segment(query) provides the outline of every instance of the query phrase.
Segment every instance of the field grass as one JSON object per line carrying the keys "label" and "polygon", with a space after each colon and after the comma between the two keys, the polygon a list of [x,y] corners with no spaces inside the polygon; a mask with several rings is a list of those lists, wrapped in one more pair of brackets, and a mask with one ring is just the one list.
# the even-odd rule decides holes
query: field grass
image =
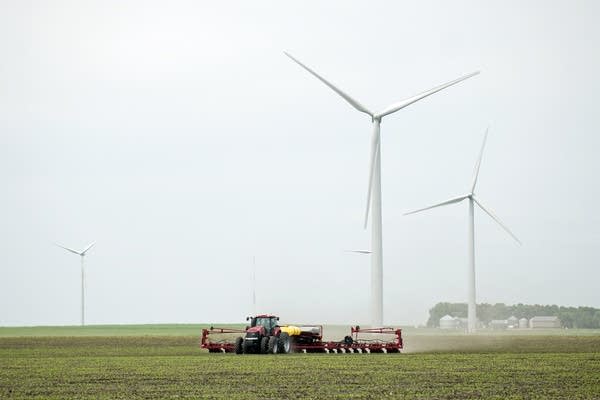
{"label": "field grass", "polygon": [[[199,326],[171,326],[103,327],[104,336],[91,336],[99,327],[25,328],[23,337],[0,330],[0,399],[136,399],[159,398],[259,399],[368,399],[391,398],[424,399],[517,399],[521,398],[580,399],[600,399],[600,335],[576,334],[482,334],[468,336],[456,333],[448,335],[405,331],[407,353],[398,355],[335,355],[301,354],[272,356],[208,354],[198,348]],[[39,329],[48,329],[45,337]],[[70,330],[80,329],[77,336]]]}

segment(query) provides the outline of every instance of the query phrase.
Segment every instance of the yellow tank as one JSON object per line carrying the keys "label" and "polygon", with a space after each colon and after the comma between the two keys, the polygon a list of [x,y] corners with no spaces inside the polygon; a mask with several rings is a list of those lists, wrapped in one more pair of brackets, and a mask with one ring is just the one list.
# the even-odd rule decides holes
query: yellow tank
{"label": "yellow tank", "polygon": [[286,333],[290,336],[294,336],[299,335],[301,334],[301,330],[300,328],[296,326],[288,325],[289,326],[285,326],[281,327],[281,331]]}

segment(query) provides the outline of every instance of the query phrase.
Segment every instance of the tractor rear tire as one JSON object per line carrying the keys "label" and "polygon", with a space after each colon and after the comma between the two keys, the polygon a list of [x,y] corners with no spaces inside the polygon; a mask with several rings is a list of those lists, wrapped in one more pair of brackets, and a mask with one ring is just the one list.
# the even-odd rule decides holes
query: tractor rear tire
{"label": "tractor rear tire", "polygon": [[284,354],[288,354],[292,352],[292,340],[288,333],[284,332],[282,332],[279,337],[278,350],[278,352]]}
{"label": "tractor rear tire", "polygon": [[279,345],[278,347],[279,338],[276,336],[270,336],[268,340],[268,346],[267,353],[270,354],[277,354]]}
{"label": "tractor rear tire", "polygon": [[242,337],[238,337],[235,339],[235,343],[234,350],[236,354],[242,354],[243,352],[243,339]]}
{"label": "tractor rear tire", "polygon": [[269,338],[268,336],[264,336],[261,340],[260,345],[260,354],[266,354],[271,352],[269,350],[268,352],[269,346]]}

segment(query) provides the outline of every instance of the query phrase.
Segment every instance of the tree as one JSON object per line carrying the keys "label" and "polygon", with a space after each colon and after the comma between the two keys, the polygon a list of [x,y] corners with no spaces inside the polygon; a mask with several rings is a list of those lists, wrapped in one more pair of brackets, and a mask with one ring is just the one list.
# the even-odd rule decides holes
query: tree
{"label": "tree", "polygon": [[[563,326],[570,328],[587,328],[600,329],[600,310],[592,307],[566,307],[555,305],[528,305],[520,303],[513,305],[507,305],[503,303],[489,304],[483,303],[477,305],[477,315],[479,320],[485,324],[489,324],[491,320],[503,320],[508,318],[513,315],[518,318],[525,318],[529,319],[535,316],[556,316],[560,319]],[[438,327],[440,318],[446,315],[463,318],[467,318],[467,307],[466,303],[454,303],[442,302],[436,304],[429,312],[428,327]]]}

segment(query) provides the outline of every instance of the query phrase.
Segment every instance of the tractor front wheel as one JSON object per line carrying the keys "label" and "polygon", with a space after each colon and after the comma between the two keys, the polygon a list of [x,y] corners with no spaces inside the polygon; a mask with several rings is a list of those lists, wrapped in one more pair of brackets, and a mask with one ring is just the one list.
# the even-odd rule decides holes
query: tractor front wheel
{"label": "tractor front wheel", "polygon": [[267,353],[270,354],[276,354],[278,351],[278,343],[279,341],[277,336],[270,336],[268,340],[268,346]]}
{"label": "tractor front wheel", "polygon": [[242,354],[243,352],[243,338],[241,337],[237,337],[235,340],[235,344],[234,349],[236,354]]}
{"label": "tractor front wheel", "polygon": [[243,340],[242,349],[242,350],[244,354],[248,354],[252,353],[253,347],[253,343],[249,342],[251,341]]}

